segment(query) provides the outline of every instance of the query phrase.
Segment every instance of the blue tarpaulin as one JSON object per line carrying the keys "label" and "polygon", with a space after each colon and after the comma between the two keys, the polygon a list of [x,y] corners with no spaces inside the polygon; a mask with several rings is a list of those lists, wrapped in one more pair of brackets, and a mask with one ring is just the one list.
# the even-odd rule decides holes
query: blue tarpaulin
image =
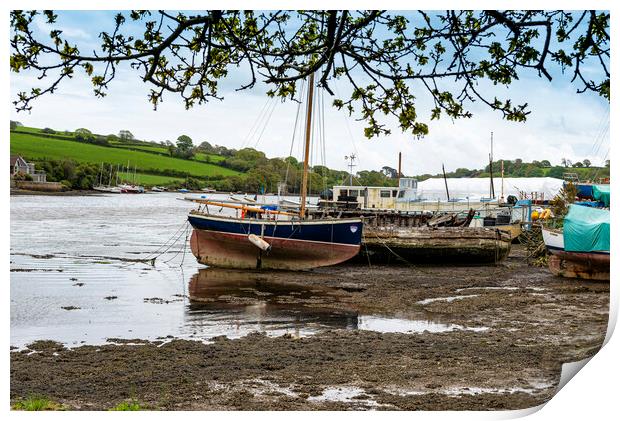
{"label": "blue tarpaulin", "polygon": [[582,183],[578,183],[574,185],[577,189],[577,195],[581,197],[588,198],[592,198],[593,192],[593,188],[592,184],[586,184],[588,183],[580,184]]}
{"label": "blue tarpaulin", "polygon": [[604,207],[602,202],[596,201],[581,201],[579,202],[575,202],[575,205],[591,207]]}
{"label": "blue tarpaulin", "polygon": [[564,247],[566,251],[583,252],[610,251],[610,211],[582,206],[571,205],[567,216],[564,221]]}

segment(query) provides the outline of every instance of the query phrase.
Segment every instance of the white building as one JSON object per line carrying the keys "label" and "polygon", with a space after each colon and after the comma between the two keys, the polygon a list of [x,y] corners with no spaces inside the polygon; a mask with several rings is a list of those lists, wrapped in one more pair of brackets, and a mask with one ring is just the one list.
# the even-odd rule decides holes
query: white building
{"label": "white building", "polygon": [[36,171],[34,163],[29,163],[24,160],[21,156],[15,155],[10,155],[10,174],[11,178],[18,174],[27,174],[31,176],[33,182],[46,182],[46,173],[43,171]]}
{"label": "white building", "polygon": [[[446,178],[431,178],[418,183],[417,194],[419,200],[432,201],[447,201],[446,187],[447,183],[450,199],[477,201],[483,198],[490,199],[490,178]],[[495,198],[506,198],[511,195],[519,199],[523,198],[541,200],[549,200],[558,194],[563,185],[563,180],[550,177],[531,177],[527,178],[503,178],[493,178]]]}

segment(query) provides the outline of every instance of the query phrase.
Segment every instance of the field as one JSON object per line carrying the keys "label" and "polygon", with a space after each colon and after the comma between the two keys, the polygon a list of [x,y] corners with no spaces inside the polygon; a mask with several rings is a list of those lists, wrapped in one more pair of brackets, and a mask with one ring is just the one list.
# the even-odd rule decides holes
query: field
{"label": "field", "polygon": [[[186,179],[176,177],[164,176],[148,174],[140,173],[136,173],[136,183],[145,186],[168,185],[175,182],[182,182]],[[119,172],[119,183],[121,179],[126,180],[133,180],[133,173],[129,173]],[[104,180],[104,184],[107,184],[106,180]]]}
{"label": "field", "polygon": [[[135,150],[144,151],[152,153],[156,153],[164,155],[168,155],[168,150],[166,147],[159,145],[149,145],[147,144],[143,145],[127,144],[116,142],[111,145],[116,148],[121,148],[131,150]],[[220,155],[201,153],[203,152],[199,152],[195,154],[192,160],[200,162],[205,162],[208,156],[211,163],[217,163],[222,161],[226,158]]]}
{"label": "field", "polygon": [[186,160],[144,152],[120,148],[99,146],[67,140],[46,138],[25,133],[11,132],[10,141],[10,148],[11,154],[18,154],[29,160],[48,159],[72,159],[79,162],[105,163],[112,164],[127,165],[129,160],[130,167],[137,166],[138,170],[142,172],[172,170],[186,172],[194,176],[202,177],[207,176],[228,176],[241,174],[233,170],[219,166],[195,160]]}

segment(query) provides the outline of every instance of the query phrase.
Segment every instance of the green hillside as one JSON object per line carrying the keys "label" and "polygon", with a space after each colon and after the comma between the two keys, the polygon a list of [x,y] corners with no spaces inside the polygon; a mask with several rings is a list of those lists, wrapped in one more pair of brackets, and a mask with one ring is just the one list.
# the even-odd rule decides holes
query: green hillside
{"label": "green hillside", "polygon": [[[148,186],[164,186],[176,183],[183,183],[184,179],[176,177],[165,176],[155,175],[150,174],[138,173],[134,181],[138,184]],[[133,181],[133,173],[119,172],[119,180],[124,180]],[[104,185],[108,181],[104,179]]]}
{"label": "green hillside", "polygon": [[[37,134],[32,129],[20,127],[19,132],[15,131],[10,133],[10,148],[11,154],[18,154],[27,159],[36,161],[46,159],[53,160],[70,159],[80,162],[99,163],[103,162],[117,165],[126,165],[129,160],[131,168],[136,165],[139,173],[148,173],[161,174],[166,171],[173,171],[186,173],[192,176],[201,177],[210,177],[239,175],[239,172],[216,165],[197,160],[188,160],[161,155],[144,151],[130,150],[125,147],[101,146],[70,140],[61,139],[57,136],[43,137]],[[153,145],[152,149],[166,149]]]}

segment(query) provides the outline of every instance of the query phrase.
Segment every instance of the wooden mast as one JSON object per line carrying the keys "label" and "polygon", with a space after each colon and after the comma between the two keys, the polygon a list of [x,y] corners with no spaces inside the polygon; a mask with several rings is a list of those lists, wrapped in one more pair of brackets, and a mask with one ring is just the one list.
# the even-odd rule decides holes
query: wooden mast
{"label": "wooden mast", "polygon": [[443,175],[445,186],[447,197],[448,203],[450,200],[449,192],[448,188],[447,181],[444,164],[442,162],[442,167]]}
{"label": "wooden mast", "polygon": [[307,102],[306,130],[305,137],[305,149],[303,171],[301,191],[300,215],[301,219],[305,216],[307,192],[308,170],[309,155],[310,149],[311,126],[312,122],[312,112],[314,84],[314,73],[310,74],[308,95]]}

